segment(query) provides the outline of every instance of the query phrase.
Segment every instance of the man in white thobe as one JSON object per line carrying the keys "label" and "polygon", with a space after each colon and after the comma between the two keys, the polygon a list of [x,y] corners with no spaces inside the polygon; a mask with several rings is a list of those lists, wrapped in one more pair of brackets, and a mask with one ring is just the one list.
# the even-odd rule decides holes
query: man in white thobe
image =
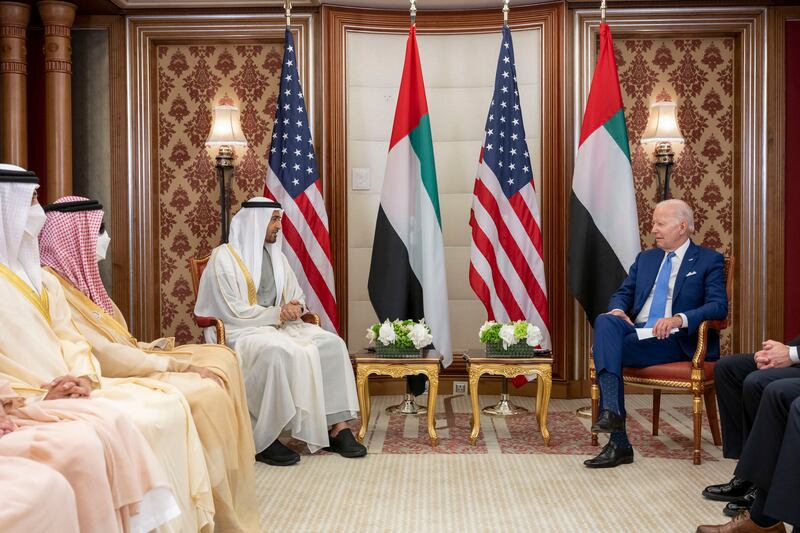
{"label": "man in white thobe", "polygon": [[[304,295],[281,248],[282,240],[280,236],[282,211],[278,202],[259,197],[243,203],[242,208],[231,221],[229,242],[214,249],[200,281],[195,314],[202,316],[213,316],[225,322],[227,344],[238,353],[244,377],[258,460],[272,465],[285,466],[299,461],[300,456],[282,444],[278,438],[284,429],[288,429],[292,437],[305,442],[312,453],[323,447],[346,457],[363,457],[367,449],[355,440],[347,421],[356,418],[358,406],[353,373],[346,345],[341,338],[301,319],[306,313]],[[205,328],[206,341],[216,342],[214,328]]]}

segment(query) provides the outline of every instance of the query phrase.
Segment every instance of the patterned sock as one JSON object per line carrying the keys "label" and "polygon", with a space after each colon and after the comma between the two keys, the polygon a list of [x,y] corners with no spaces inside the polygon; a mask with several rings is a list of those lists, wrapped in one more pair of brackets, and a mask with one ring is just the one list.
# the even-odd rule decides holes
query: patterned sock
{"label": "patterned sock", "polygon": [[765,503],[767,494],[763,489],[758,488],[756,491],[756,496],[750,508],[750,518],[758,527],[767,528],[773,526],[779,522],[778,520],[768,516],[763,513]]}
{"label": "patterned sock", "polygon": [[612,432],[610,436],[610,442],[612,442],[621,448],[631,448],[631,444],[628,439],[626,431],[622,431],[618,432]]}
{"label": "patterned sock", "polygon": [[601,409],[607,409],[618,415],[622,413],[619,404],[619,393],[620,381],[619,377],[604,370],[598,374],[597,379],[602,392],[602,402]]}

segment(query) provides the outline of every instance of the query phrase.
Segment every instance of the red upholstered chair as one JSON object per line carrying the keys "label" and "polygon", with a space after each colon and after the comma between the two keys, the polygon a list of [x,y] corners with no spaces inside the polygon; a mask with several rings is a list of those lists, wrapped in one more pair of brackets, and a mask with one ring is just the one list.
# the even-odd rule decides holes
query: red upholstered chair
{"label": "red upholstered chair", "polygon": [[[693,395],[693,427],[694,439],[693,462],[696,466],[701,464],[702,399],[704,400],[714,443],[720,446],[722,442],[717,411],[714,378],[714,369],[716,362],[705,362],[709,329],[724,330],[731,325],[732,291],[735,262],[734,258],[725,258],[726,290],[729,303],[728,317],[724,320],[705,321],[700,324],[698,332],[698,341],[695,353],[691,361],[655,365],[645,368],[623,368],[623,380],[625,384],[653,389],[653,418],[652,435],[658,435],[660,411],[661,390],[665,389]],[[590,369],[592,413],[592,424],[597,420],[599,413],[599,388],[596,381],[596,372],[593,358],[590,353]],[[597,433],[592,433],[591,440],[593,446],[598,444]]]}
{"label": "red upholstered chair", "polygon": [[[189,258],[189,265],[192,281],[195,297],[195,302],[197,297],[200,278],[210,258],[210,254],[199,258]],[[210,327],[214,326],[216,330],[217,342],[220,344],[225,344],[225,328],[222,321],[214,317],[204,317],[193,314],[194,321],[201,328]]]}
{"label": "red upholstered chair", "polygon": [[[210,254],[202,257],[189,259],[189,265],[195,297],[197,296],[200,278],[210,258]],[[215,317],[202,317],[193,314],[194,321],[199,327],[203,328],[212,326],[216,328],[217,342],[221,344],[225,344],[225,328],[223,322]],[[305,322],[320,326],[320,319],[318,315],[312,312],[307,312],[300,318]]]}

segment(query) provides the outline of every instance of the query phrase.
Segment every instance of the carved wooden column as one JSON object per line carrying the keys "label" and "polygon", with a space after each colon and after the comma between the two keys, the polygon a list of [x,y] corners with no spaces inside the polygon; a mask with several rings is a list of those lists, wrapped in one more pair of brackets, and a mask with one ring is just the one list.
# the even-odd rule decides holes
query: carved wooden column
{"label": "carved wooden column", "polygon": [[72,132],[71,69],[71,27],[74,21],[77,7],[73,4],[65,2],[48,0],[36,3],[44,26],[45,86],[47,167],[47,193],[49,202],[72,193]]}
{"label": "carved wooden column", "polygon": [[26,89],[27,75],[26,30],[30,17],[30,6],[14,2],[0,2],[0,89],[2,93],[2,107],[0,123],[0,129],[2,137],[2,152],[0,152],[0,162],[9,163],[27,168],[27,104]]}

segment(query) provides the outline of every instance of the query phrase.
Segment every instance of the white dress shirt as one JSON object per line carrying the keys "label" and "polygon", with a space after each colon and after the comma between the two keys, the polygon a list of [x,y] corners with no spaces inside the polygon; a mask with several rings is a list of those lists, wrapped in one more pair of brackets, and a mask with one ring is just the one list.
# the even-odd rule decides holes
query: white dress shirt
{"label": "white dress shirt", "polygon": [[[685,242],[674,251],[675,255],[671,261],[671,270],[668,285],[668,290],[664,317],[672,317],[672,302],[674,289],[680,267],[690,243],[688,237]],[[640,312],[635,319],[634,323],[646,323],[649,317],[650,310],[654,294],[655,286],[655,282]],[[684,328],[688,327],[688,319],[682,312],[676,315],[681,317],[682,323],[681,327]],[[668,254],[668,252],[666,252],[659,268],[659,272]]]}
{"label": "white dress shirt", "polygon": [[793,364],[800,364],[800,354],[798,354],[798,347],[796,346],[792,346],[790,347],[789,348],[789,356]]}

